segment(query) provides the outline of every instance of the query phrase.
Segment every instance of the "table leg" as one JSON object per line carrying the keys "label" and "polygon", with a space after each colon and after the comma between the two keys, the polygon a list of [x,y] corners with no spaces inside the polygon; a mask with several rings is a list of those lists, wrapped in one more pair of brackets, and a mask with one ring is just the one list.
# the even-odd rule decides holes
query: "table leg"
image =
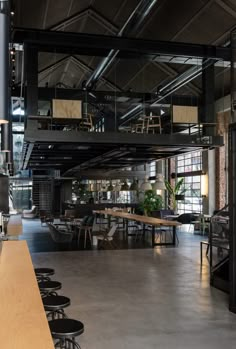
{"label": "table leg", "polygon": [[176,226],[173,226],[173,244],[175,247],[176,243]]}
{"label": "table leg", "polygon": [[200,256],[201,266],[202,264],[202,245],[203,245],[201,240],[200,245]]}
{"label": "table leg", "polygon": [[126,239],[128,239],[128,219],[127,218],[125,223],[126,225],[125,232],[126,230]]}
{"label": "table leg", "polygon": [[153,224],[152,229],[152,247],[154,247],[155,243],[155,227]]}

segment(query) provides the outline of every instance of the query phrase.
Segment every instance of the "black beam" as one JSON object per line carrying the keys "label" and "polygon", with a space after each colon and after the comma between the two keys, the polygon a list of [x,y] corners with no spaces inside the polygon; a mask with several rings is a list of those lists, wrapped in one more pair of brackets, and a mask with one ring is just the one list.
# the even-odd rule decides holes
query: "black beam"
{"label": "black beam", "polygon": [[136,146],[136,145],[145,146],[145,145],[152,146],[167,146],[172,147],[176,146],[180,147],[200,147],[219,146],[223,145],[223,138],[219,136],[211,137],[202,139],[201,136],[180,134],[158,134],[158,138],[156,134],[130,134],[114,132],[108,132],[104,133],[69,131],[68,132],[52,130],[41,130],[29,128],[30,120],[28,120],[27,127],[25,131],[25,142],[43,142],[51,144],[56,143],[74,143],[87,145],[98,144],[110,145],[114,147],[115,144],[119,145],[124,145],[124,144]]}
{"label": "black beam", "polygon": [[[93,91],[89,92],[84,90],[78,89],[52,88],[42,87],[38,87],[38,100],[46,100],[50,101],[55,98],[60,99],[65,99],[76,100],[81,99],[86,100],[91,103],[95,103],[111,104],[115,101],[118,106],[119,103],[124,104],[123,100],[119,101],[119,97],[126,97],[132,99],[138,99],[142,100],[144,99],[147,104],[153,102],[158,96],[154,93],[148,93],[124,91],[123,92],[115,91]],[[160,103],[160,105],[165,104],[185,105],[198,106],[200,102],[200,98],[195,96],[183,95],[177,95],[173,96],[169,96],[163,99]],[[16,97],[20,96],[20,87],[16,87],[12,92],[12,96]],[[27,91],[27,86],[24,90]],[[127,103],[131,102],[128,99]],[[21,115],[22,119],[25,117]]]}
{"label": "black beam", "polygon": [[24,53],[24,63],[25,69],[24,67],[25,75],[25,86],[27,87],[25,91],[25,105],[26,115],[37,115],[38,109],[38,49],[34,47],[26,45],[25,44]]}
{"label": "black beam", "polygon": [[170,42],[139,39],[91,34],[62,32],[42,30],[15,28],[13,34],[13,42],[20,43],[27,43],[35,45],[42,51],[52,52],[56,49],[57,53],[67,53],[93,55],[98,55],[107,56],[108,52],[113,49],[118,50],[132,56],[143,55],[152,55],[165,54],[177,56],[195,57],[204,58],[221,59],[229,61],[231,56],[231,52],[229,48],[213,46],[209,45],[193,44],[178,42]]}
{"label": "black beam", "polygon": [[[215,71],[214,64],[212,64],[202,71],[202,100],[203,104],[202,105],[202,109],[200,112],[200,122],[207,125],[208,123],[211,124],[216,124],[215,101]],[[207,126],[203,126],[203,134],[206,135],[214,135],[215,133],[215,127]]]}

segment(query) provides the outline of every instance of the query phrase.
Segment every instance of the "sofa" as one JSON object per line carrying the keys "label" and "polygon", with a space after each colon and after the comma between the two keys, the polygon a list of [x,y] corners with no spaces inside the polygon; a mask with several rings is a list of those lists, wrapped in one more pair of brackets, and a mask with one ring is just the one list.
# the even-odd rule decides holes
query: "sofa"
{"label": "sofa", "polygon": [[31,219],[36,217],[37,215],[37,207],[33,205],[31,209],[29,210],[23,210],[22,217],[23,218],[31,218]]}

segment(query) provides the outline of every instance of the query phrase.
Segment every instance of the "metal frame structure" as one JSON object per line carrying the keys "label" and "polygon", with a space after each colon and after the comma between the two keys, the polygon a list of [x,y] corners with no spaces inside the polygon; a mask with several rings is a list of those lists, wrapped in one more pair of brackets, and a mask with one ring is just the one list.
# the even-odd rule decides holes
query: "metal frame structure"
{"label": "metal frame structure", "polygon": [[229,272],[229,276],[230,283],[229,288],[230,292],[229,303],[229,307],[230,311],[236,313],[236,176],[236,123],[232,123],[229,128],[229,169],[228,173],[229,177],[229,214],[230,219],[229,223],[230,233],[230,239],[229,244],[230,248],[229,259],[230,268]]}
{"label": "metal frame structure", "polygon": [[137,58],[144,57],[145,59],[155,61],[155,56],[163,55],[188,57],[209,58],[215,60],[219,60],[230,61],[231,56],[231,52],[230,48],[218,46],[177,42],[173,42],[140,39],[102,35],[75,33],[30,29],[15,28],[13,34],[13,41],[16,43],[26,43],[36,46],[40,52],[52,52],[52,48],[58,53],[81,54],[96,56],[107,56],[110,50],[119,50],[117,57],[122,58]]}

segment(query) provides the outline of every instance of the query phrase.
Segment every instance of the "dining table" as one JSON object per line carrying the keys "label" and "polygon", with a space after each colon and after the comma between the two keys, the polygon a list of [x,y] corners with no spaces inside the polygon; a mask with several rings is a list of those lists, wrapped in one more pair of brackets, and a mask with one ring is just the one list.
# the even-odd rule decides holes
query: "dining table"
{"label": "dining table", "polygon": [[[173,220],[160,219],[158,218],[141,215],[126,213],[128,212],[122,212],[110,210],[94,210],[93,213],[97,215],[107,215],[108,219],[108,226],[110,226],[111,221],[111,217],[114,217],[123,219],[123,224],[125,228],[126,236],[127,238],[128,234],[128,222],[131,221],[141,223],[143,226],[143,236],[145,237],[146,226],[151,226],[152,243],[152,247],[159,246],[176,246],[176,227],[181,225],[181,223]],[[165,227],[172,227],[172,241],[166,242],[161,241],[157,242],[155,240],[156,230],[157,226],[158,228]]]}

